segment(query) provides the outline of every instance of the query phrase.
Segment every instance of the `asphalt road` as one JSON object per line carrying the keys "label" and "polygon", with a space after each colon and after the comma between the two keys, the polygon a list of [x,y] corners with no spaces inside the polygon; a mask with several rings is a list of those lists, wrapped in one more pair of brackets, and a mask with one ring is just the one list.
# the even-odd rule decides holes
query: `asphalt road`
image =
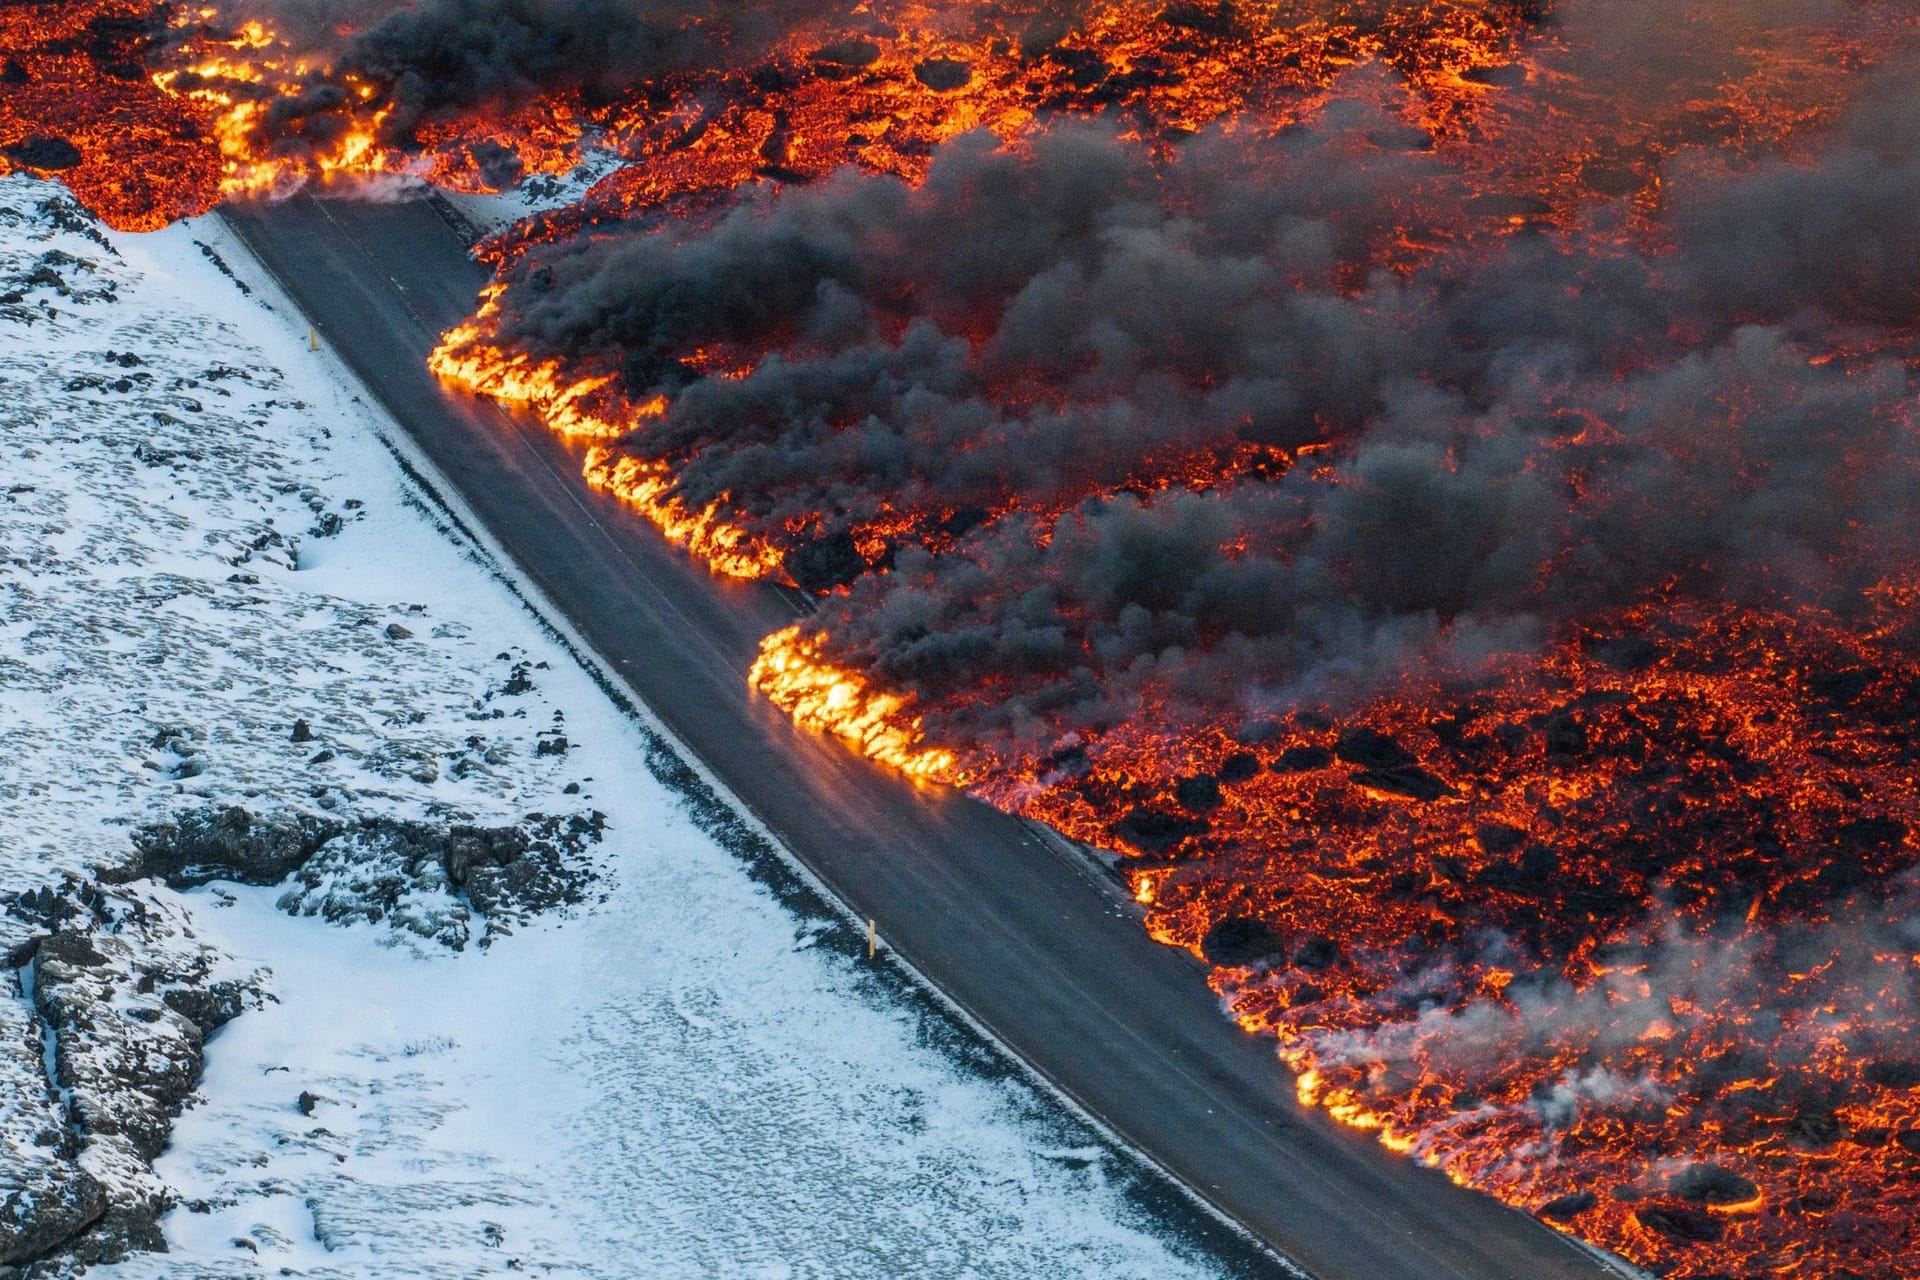
{"label": "asphalt road", "polygon": [[1226,1214],[1322,1280],[1593,1280],[1611,1270],[1534,1220],[1450,1182],[1299,1106],[1270,1046],[1245,1035],[1223,1016],[1192,959],[1151,942],[1122,893],[1019,821],[945,790],[915,787],[830,740],[801,731],[747,688],[744,675],[763,635],[795,620],[795,603],[778,589],[717,579],[657,535],[643,520],[583,485],[577,455],[533,420],[444,391],[423,362],[438,333],[467,316],[485,276],[432,205],[322,202],[303,197],[268,208],[231,210],[227,219],[535,584],[643,701],[804,863],[880,929],[881,939],[1056,1085]]}

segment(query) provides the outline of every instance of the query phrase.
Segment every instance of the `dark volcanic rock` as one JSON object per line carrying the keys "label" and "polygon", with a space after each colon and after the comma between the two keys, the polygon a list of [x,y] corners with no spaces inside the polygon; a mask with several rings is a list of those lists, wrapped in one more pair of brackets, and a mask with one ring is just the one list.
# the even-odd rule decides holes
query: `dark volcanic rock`
{"label": "dark volcanic rock", "polygon": [[[21,919],[54,923],[34,941],[31,991],[11,974],[12,999],[0,999],[0,1189],[0,1276],[68,1277],[81,1267],[118,1261],[137,1251],[165,1250],[159,1223],[168,1195],[150,1167],[200,1078],[206,1033],[261,998],[258,973],[249,979],[213,979],[227,959],[198,940],[176,909],[136,888],[107,889],[71,878],[32,895],[34,909]],[[48,907],[49,895],[67,904],[65,910]]]}
{"label": "dark volcanic rock", "polygon": [[1724,1232],[1724,1223],[1710,1211],[1685,1202],[1663,1201],[1635,1209],[1634,1216],[1642,1226],[1679,1243],[1705,1243],[1718,1240]]}
{"label": "dark volcanic rock", "polygon": [[794,547],[784,555],[782,566],[795,584],[803,590],[815,593],[823,593],[852,582],[867,571],[869,565],[860,554],[851,534],[845,530]]}
{"label": "dark volcanic rock", "polygon": [[1863,1073],[1866,1080],[1870,1083],[1883,1088],[1902,1090],[1920,1088],[1920,1059],[1900,1058],[1880,1058],[1868,1064]]}
{"label": "dark volcanic rock", "polygon": [[[584,850],[598,839],[605,820],[598,812],[565,816],[531,815],[521,824],[496,827],[418,822],[371,816],[350,825],[306,815],[258,817],[236,807],[203,810],[142,829],[134,836],[136,858],[115,876],[123,882],[151,875],[175,887],[189,887],[220,879],[263,885],[295,882],[280,902],[284,909],[340,922],[351,920],[403,920],[402,902],[421,892],[461,895],[487,918],[489,935],[515,918],[582,901],[590,874]],[[179,999],[172,1007],[208,1032],[234,1015],[236,994],[216,985]],[[431,923],[406,915],[405,926],[458,947],[467,940],[466,925],[445,919]],[[538,741],[541,755],[562,755],[570,744],[553,731]],[[455,902],[445,908],[464,919],[467,907]]]}
{"label": "dark volcanic rock", "polygon": [[1180,779],[1175,786],[1175,797],[1181,806],[1192,812],[1204,813],[1220,808],[1225,800],[1217,779],[1207,774]]}
{"label": "dark volcanic rock", "polygon": [[517,152],[495,139],[485,139],[469,145],[467,151],[484,184],[494,190],[505,190],[518,184],[525,174],[525,164]]}
{"label": "dark volcanic rock", "polygon": [[1367,769],[1385,771],[1413,768],[1418,766],[1418,759],[1392,737],[1366,726],[1343,731],[1339,736],[1334,749],[1335,756],[1342,762]]}
{"label": "dark volcanic rock", "polygon": [[1228,756],[1222,763],[1216,775],[1219,782],[1230,785],[1236,784],[1250,780],[1262,772],[1259,758],[1253,752],[1241,751]]}
{"label": "dark volcanic rock", "polygon": [[1295,746],[1282,751],[1271,763],[1272,771],[1280,773],[1304,773],[1328,767],[1334,760],[1334,753],[1327,748],[1312,746]]}
{"label": "dark volcanic rock", "polygon": [[134,837],[136,856],[123,878],[153,876],[176,888],[194,887],[220,878],[256,885],[275,885],[288,876],[340,830],[338,825],[307,816],[260,818],[239,807],[208,808],[184,815],[176,822],[154,824],[138,831]]}
{"label": "dark volcanic rock", "polygon": [[1791,1143],[1804,1150],[1820,1150],[1833,1146],[1845,1135],[1845,1127],[1833,1112],[1821,1108],[1799,1111],[1787,1124],[1787,1134]]}
{"label": "dark volcanic rock", "polygon": [[1674,1175],[1669,1182],[1669,1190],[1681,1199],[1697,1203],[1715,1205],[1733,1204],[1751,1200],[1758,1195],[1758,1186],[1749,1179],[1725,1167],[1709,1163],[1695,1163],[1687,1166]]}
{"label": "dark volcanic rock", "polygon": [[46,966],[56,965],[72,968],[91,968],[106,964],[106,958],[94,945],[86,934],[75,930],[61,930],[41,940],[36,955],[42,967],[43,977]]}
{"label": "dark volcanic rock", "polygon": [[109,1264],[125,1260],[133,1253],[165,1253],[168,1247],[158,1221],[169,1206],[164,1198],[157,1194],[110,1201],[106,1212],[87,1231],[70,1242],[62,1252],[76,1261],[89,1266]]}
{"label": "dark volcanic rock", "polygon": [[278,905],[295,914],[317,915],[332,922],[383,921],[460,950],[472,937],[470,910],[484,918],[483,944],[518,918],[582,901],[591,872],[583,854],[599,838],[605,819],[596,813],[566,817],[530,815],[523,826],[484,827],[466,824],[443,825],[369,817],[326,843],[295,872]]}
{"label": "dark volcanic rock", "polygon": [[1297,967],[1312,972],[1321,972],[1333,967],[1341,958],[1340,946],[1331,938],[1316,935],[1308,939],[1294,954],[1293,962]]}
{"label": "dark volcanic rock", "polygon": [[[123,1137],[142,1160],[152,1161],[167,1144],[173,1116],[190,1095],[201,1074],[203,1037],[199,1027],[158,1000],[133,1000],[142,968],[122,939],[56,934],[41,943],[34,990],[35,1005],[54,1032],[56,1080],[71,1093],[71,1109],[82,1134]],[[101,951],[113,952],[112,964]]]}
{"label": "dark volcanic rock", "polygon": [[1482,825],[1475,830],[1474,836],[1476,842],[1484,852],[1497,857],[1513,853],[1525,843],[1527,834],[1524,830],[1509,825],[1495,823]]}
{"label": "dark volcanic rock", "polygon": [[1899,847],[1908,837],[1907,825],[1897,820],[1882,818],[1863,818],[1843,824],[1836,833],[1838,841],[1848,848],[1862,850],[1887,850]]}
{"label": "dark volcanic rock", "polygon": [[1528,71],[1524,64],[1515,63],[1471,68],[1462,73],[1462,78],[1470,82],[1495,87],[1517,87],[1525,85],[1528,79]]}
{"label": "dark volcanic rock", "polygon": [[1043,13],[1032,20],[1021,32],[1018,38],[1018,49],[1022,58],[1029,60],[1039,57],[1051,50],[1071,34],[1072,28],[1065,19],[1057,15]]}
{"label": "dark volcanic rock", "polygon": [[503,866],[480,866],[470,871],[463,886],[471,902],[492,922],[581,902],[585,874],[547,846],[537,846],[527,854]]}
{"label": "dark volcanic rock", "polygon": [[204,984],[173,988],[162,993],[163,1003],[193,1023],[204,1039],[244,1012],[253,988],[238,980],[221,980]]}
{"label": "dark volcanic rock", "polygon": [[17,972],[0,973],[0,1270],[54,1251],[99,1219],[110,1203],[108,1189],[74,1162],[80,1148],[77,1134],[68,1126],[62,1101],[54,1092],[46,1070],[42,1022],[31,1012]]}
{"label": "dark volcanic rock", "polygon": [[1857,701],[1875,681],[1876,673],[1868,670],[1853,668],[1815,673],[1807,677],[1805,683],[1807,692],[1815,698],[1841,706],[1847,706]]}
{"label": "dark volcanic rock", "polygon": [[[1622,672],[1639,671],[1652,666],[1660,659],[1662,652],[1660,646],[1650,639],[1640,636],[1620,636],[1622,637],[1590,638],[1582,642],[1582,649],[1595,660]],[[1639,184],[1636,175],[1633,185],[1636,190]]]}
{"label": "dark volcanic rock", "polygon": [[388,823],[395,841],[405,840],[442,864],[454,885],[464,884],[476,870],[488,867],[501,867],[513,863],[527,851],[532,843],[526,833],[517,828],[495,828],[461,825],[442,831],[426,824]]}
{"label": "dark volcanic rock", "polygon": [[920,62],[913,69],[914,76],[921,84],[937,92],[951,92],[964,88],[971,82],[973,75],[971,64],[959,60],[936,58]]}
{"label": "dark volcanic rock", "polygon": [[[15,896],[7,909],[28,935],[9,955],[32,974],[0,973],[13,990],[0,990],[0,1276],[64,1276],[166,1244],[158,1224],[168,1196],[151,1167],[203,1075],[206,1037],[263,999],[262,974],[228,978],[230,960],[199,941],[175,906],[134,884],[109,887],[71,877]],[[238,808],[209,808],[137,831],[131,864],[114,872],[118,882],[154,876],[179,886],[219,879],[269,883],[295,877],[281,905],[310,891],[313,913],[378,919],[390,911],[403,926],[461,947],[469,939],[468,917],[483,917],[489,939],[526,914],[582,900],[590,870],[585,850],[603,834],[602,814],[532,814],[502,827],[365,818],[352,823],[300,816],[261,818]]]}
{"label": "dark volcanic rock", "polygon": [[1245,916],[1228,916],[1216,922],[1202,939],[1202,952],[1210,964],[1228,967],[1242,966],[1277,957],[1283,950],[1282,943],[1267,924],[1255,917]]}
{"label": "dark volcanic rock", "polygon": [[45,171],[57,171],[75,168],[84,161],[81,152],[69,141],[60,137],[36,136],[0,148],[7,157],[23,167]]}
{"label": "dark volcanic rock", "polygon": [[1538,196],[1524,192],[1492,192],[1470,198],[1463,203],[1467,211],[1477,217],[1504,219],[1540,217],[1552,211],[1550,204]]}
{"label": "dark volcanic rock", "polygon": [[1562,707],[1549,712],[1544,729],[1546,754],[1550,761],[1577,761],[1589,752],[1589,739],[1586,726],[1572,709]]}
{"label": "dark volcanic rock", "polygon": [[1557,1197],[1540,1206],[1537,1211],[1538,1216],[1557,1221],[1569,1220],[1593,1208],[1597,1203],[1597,1196],[1592,1190],[1582,1190]]}
{"label": "dark volcanic rock", "polygon": [[882,51],[879,45],[869,40],[854,38],[827,45],[816,50],[809,56],[814,63],[835,67],[857,69],[869,66],[878,60]]}
{"label": "dark volcanic rock", "polygon": [[1064,68],[1068,73],[1068,83],[1078,90],[1091,89],[1107,78],[1112,68],[1107,62],[1091,51],[1077,48],[1055,47],[1047,52],[1046,56],[1048,60]]}
{"label": "dark volcanic rock", "polygon": [[1171,814],[1145,806],[1138,806],[1132,810],[1113,827],[1113,834],[1140,851],[1151,853],[1165,851],[1185,840],[1205,833],[1210,828],[1204,820]]}
{"label": "dark volcanic rock", "polygon": [[67,1165],[57,1175],[6,1188],[0,1204],[0,1266],[24,1263],[50,1254],[101,1219],[110,1204],[105,1187],[76,1166]]}
{"label": "dark volcanic rock", "polygon": [[1159,16],[1161,21],[1173,27],[1204,35],[1223,37],[1233,34],[1237,27],[1237,12],[1230,0],[1222,0],[1214,4],[1195,3],[1190,0],[1180,0],[1161,11]]}

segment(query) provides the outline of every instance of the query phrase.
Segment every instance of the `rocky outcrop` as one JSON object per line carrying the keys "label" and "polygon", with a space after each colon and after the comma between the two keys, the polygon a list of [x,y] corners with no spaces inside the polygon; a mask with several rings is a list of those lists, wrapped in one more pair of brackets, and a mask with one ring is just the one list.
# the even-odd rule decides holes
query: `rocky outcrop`
{"label": "rocky outcrop", "polygon": [[228,958],[197,941],[177,912],[135,888],[107,888],[73,879],[15,897],[8,913],[36,932],[15,953],[0,1008],[0,1184],[10,1189],[0,1213],[0,1278],[65,1276],[78,1267],[166,1247],[157,1222],[170,1200],[150,1165],[167,1144],[173,1122],[201,1079],[206,1039],[261,995],[264,974],[235,974]]}
{"label": "rocky outcrop", "polygon": [[187,813],[172,821],[152,824],[134,834],[135,857],[115,879],[131,880],[150,876],[176,888],[194,887],[220,878],[255,885],[276,885],[305,863],[326,842],[341,832],[341,824],[307,815],[259,817],[238,806],[220,806]]}
{"label": "rocky outcrop", "polygon": [[262,817],[232,806],[201,810],[140,830],[134,838],[135,858],[116,878],[153,877],[179,889],[222,879],[257,885],[289,884],[279,904],[293,914],[316,915],[332,921],[382,921],[457,949],[476,939],[483,945],[532,915],[581,902],[591,875],[586,852],[604,830],[604,816],[596,811],[562,816],[530,813],[521,823],[501,826],[428,822],[373,816],[347,821],[304,815]]}
{"label": "rocky outcrop", "polygon": [[581,902],[591,877],[587,853],[604,831],[601,814],[529,815],[517,825],[490,826],[370,817],[353,820],[253,813],[230,805],[191,812],[135,833],[131,861],[96,882],[72,877],[18,895],[5,904],[11,942],[0,976],[0,1280],[50,1280],[142,1250],[165,1250],[159,1219],[170,1206],[170,1194],[151,1168],[202,1077],[206,1042],[225,1024],[265,997],[266,973],[237,970],[232,960],[196,939],[177,906],[139,883],[149,877],[183,889],[217,880],[287,886],[278,903],[286,911],[338,921],[378,921],[451,948],[491,941],[533,914]]}
{"label": "rocky outcrop", "polygon": [[0,975],[0,1154],[5,1166],[0,1178],[5,1200],[0,1200],[0,1275],[59,1248],[98,1221],[108,1208],[107,1189],[78,1165],[80,1137],[67,1122],[63,1104],[48,1075],[46,1031],[23,988],[20,971]]}

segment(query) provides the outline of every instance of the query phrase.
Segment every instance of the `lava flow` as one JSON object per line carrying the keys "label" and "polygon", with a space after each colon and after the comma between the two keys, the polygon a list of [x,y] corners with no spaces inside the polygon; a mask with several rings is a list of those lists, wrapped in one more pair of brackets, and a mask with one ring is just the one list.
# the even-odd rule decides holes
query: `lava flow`
{"label": "lava flow", "polygon": [[[724,574],[781,581],[819,596],[818,615],[767,640],[749,678],[780,708],[921,781],[958,785],[1115,855],[1157,939],[1205,957],[1231,1016],[1277,1045],[1307,1102],[1581,1237],[1671,1276],[1920,1277],[1920,318],[1920,9],[1876,0],[1158,4],[808,8],[445,0],[313,30],[283,14],[0,11],[15,48],[1,154],[52,171],[120,225],[145,226],[217,198],[349,177],[495,187],[598,151],[626,162],[576,203],[538,215],[482,246],[500,276],[432,358],[448,383],[525,408],[583,445],[585,473]],[[161,197],[125,175],[148,153],[190,174]]]}

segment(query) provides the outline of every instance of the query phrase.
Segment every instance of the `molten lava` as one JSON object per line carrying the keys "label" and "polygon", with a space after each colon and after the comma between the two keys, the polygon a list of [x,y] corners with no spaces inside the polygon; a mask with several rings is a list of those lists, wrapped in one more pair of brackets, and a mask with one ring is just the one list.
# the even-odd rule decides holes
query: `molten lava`
{"label": "molten lava", "polygon": [[817,639],[808,638],[797,625],[769,636],[749,674],[750,681],[804,726],[829,732],[848,740],[869,756],[922,781],[957,782],[954,753],[924,744],[920,724],[902,697],[875,690],[860,672],[834,667],[821,659]]}
{"label": "molten lava", "polygon": [[149,79],[148,65],[165,32],[149,3],[130,2],[59,5],[16,4],[0,7],[0,173],[16,168],[60,177],[82,201],[112,225],[133,230],[153,229],[211,206],[219,190],[219,155],[208,136],[212,121],[196,104],[166,92]]}
{"label": "molten lava", "polygon": [[1215,987],[1247,1030],[1276,1037],[1306,1103],[1667,1275],[1746,1274],[1756,1263],[1806,1276],[1912,1275],[1920,1247],[1920,1060],[1916,1059],[1920,829],[1920,663],[1911,658],[1911,593],[1896,593],[1880,622],[1902,639],[1887,647],[1834,620],[1749,611],[1640,609],[1595,621],[1591,630],[1535,659],[1506,661],[1469,684],[1421,680],[1339,718],[1306,708],[1271,721],[1194,723],[1155,707],[1093,739],[1064,738],[1048,754],[942,753],[926,738],[926,708],[834,664],[821,638],[770,637],[754,680],[782,708],[922,777],[981,780],[979,794],[1097,847],[1118,850],[1153,937],[1212,961]]}
{"label": "molten lava", "polygon": [[448,383],[530,412],[584,446],[583,472],[723,574],[785,581],[822,597],[816,618],[768,638],[749,679],[786,713],[923,782],[957,785],[1116,856],[1155,938],[1204,957],[1234,1018],[1277,1044],[1307,1104],[1666,1276],[1920,1277],[1920,422],[1919,117],[1912,3],[1806,0],[1737,4],[1100,0],[1076,8],[867,4],[836,12],[528,0],[438,0],[311,32],[238,11],[75,4],[0,8],[0,157],[63,178],[114,226],[150,228],[228,197],[401,178],[474,191],[568,168],[589,148],[627,162],[583,197],[483,245],[500,276],[431,358]]}

